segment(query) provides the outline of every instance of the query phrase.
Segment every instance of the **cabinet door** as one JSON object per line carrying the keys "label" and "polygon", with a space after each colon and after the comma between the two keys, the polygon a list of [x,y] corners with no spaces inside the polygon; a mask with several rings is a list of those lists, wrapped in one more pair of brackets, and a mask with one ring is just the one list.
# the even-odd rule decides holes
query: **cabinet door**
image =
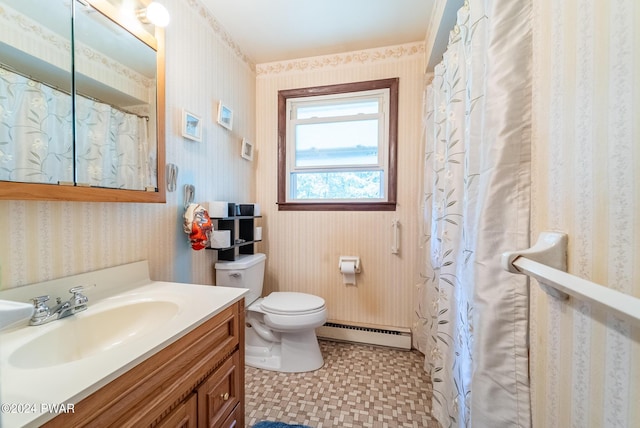
{"label": "cabinet door", "polygon": [[155,428],[197,428],[197,407],[198,403],[196,394],[192,394],[188,399],[183,402],[163,419],[160,422]]}
{"label": "cabinet door", "polygon": [[198,420],[200,428],[222,428],[228,416],[233,412],[235,407],[242,408],[242,406],[237,406],[241,399],[240,394],[241,393],[240,382],[241,377],[239,371],[244,369],[240,363],[240,352],[236,352],[229,358],[198,387],[197,391],[198,399]]}

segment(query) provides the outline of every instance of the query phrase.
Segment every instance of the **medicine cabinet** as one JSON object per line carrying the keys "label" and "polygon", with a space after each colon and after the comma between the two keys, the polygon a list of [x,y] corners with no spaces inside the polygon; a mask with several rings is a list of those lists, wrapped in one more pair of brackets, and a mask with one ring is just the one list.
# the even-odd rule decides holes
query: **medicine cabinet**
{"label": "medicine cabinet", "polygon": [[0,0],[0,199],[132,202],[165,202],[164,170],[165,158],[164,114],[164,30],[136,19],[136,13],[148,4],[149,0]]}

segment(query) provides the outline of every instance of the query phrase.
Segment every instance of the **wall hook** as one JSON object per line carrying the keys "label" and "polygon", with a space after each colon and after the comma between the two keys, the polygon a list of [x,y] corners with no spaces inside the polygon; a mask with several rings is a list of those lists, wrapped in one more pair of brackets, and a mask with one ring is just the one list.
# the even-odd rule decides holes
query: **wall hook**
{"label": "wall hook", "polygon": [[195,195],[195,187],[194,185],[186,184],[184,187],[184,205],[185,211],[191,203],[193,203]]}

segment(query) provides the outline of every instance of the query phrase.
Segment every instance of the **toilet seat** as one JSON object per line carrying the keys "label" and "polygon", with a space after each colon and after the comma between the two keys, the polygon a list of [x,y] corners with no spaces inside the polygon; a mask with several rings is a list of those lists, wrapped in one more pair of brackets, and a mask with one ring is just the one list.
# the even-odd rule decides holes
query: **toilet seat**
{"label": "toilet seat", "polygon": [[[324,303],[324,299],[316,296],[303,293],[287,292],[275,292],[264,298],[259,299],[247,308],[250,314],[251,312],[259,314],[259,322],[263,323],[274,331],[290,333],[296,334],[315,329],[325,323],[327,319],[327,310]],[[255,317],[253,315],[248,315],[247,318]]]}
{"label": "toilet seat", "polygon": [[260,301],[260,306],[263,311],[270,314],[281,315],[301,315],[312,314],[321,311],[325,308],[325,301],[321,297],[309,294],[296,292],[273,292]]}

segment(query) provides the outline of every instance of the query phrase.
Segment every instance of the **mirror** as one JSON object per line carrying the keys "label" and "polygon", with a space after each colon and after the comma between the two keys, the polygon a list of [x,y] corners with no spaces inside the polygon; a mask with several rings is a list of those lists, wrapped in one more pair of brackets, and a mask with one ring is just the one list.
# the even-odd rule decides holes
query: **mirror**
{"label": "mirror", "polygon": [[2,9],[0,31],[0,180],[43,183],[73,182],[73,144],[72,99],[71,12],[70,2],[66,5],[60,0],[42,3],[35,0],[1,0],[0,5]]}
{"label": "mirror", "polygon": [[164,73],[163,30],[137,20],[135,11],[144,5],[117,0],[14,0],[0,0],[0,199],[21,199],[164,202]]}

